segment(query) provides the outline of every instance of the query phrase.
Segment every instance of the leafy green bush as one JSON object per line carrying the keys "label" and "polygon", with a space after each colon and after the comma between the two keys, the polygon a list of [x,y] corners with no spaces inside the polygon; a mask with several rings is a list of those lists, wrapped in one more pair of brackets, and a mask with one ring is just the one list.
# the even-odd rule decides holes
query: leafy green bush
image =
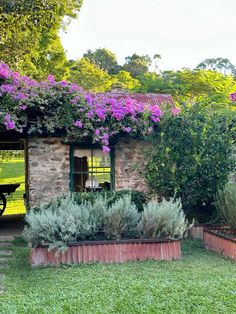
{"label": "leafy green bush", "polygon": [[139,212],[143,210],[143,204],[147,203],[147,198],[144,192],[135,190],[127,190],[123,189],[125,190],[120,190],[116,191],[112,190],[113,191],[92,192],[77,192],[73,193],[75,202],[78,204],[80,204],[85,201],[88,201],[93,202],[101,195],[106,197],[108,204],[108,205],[112,205],[114,203],[120,198],[126,195],[131,195],[131,202],[135,204]]}
{"label": "leafy green bush", "polygon": [[232,155],[235,132],[233,126],[232,119],[229,115],[204,108],[197,104],[189,108],[184,110],[176,117],[165,115],[162,120],[157,130],[151,139],[152,143],[149,153],[149,160],[146,165],[145,174],[148,184],[152,192],[163,198],[169,198],[175,193],[177,197],[181,198],[185,212],[191,219],[193,210],[203,209],[204,212],[213,201],[213,196],[216,192],[218,187],[222,188],[228,180],[228,176],[235,168],[235,161]]}
{"label": "leafy green bush", "polygon": [[236,183],[232,182],[230,182],[222,189],[218,190],[215,196],[215,204],[219,212],[223,217],[227,223],[232,227],[230,228],[236,229]]}
{"label": "leafy green bush", "polygon": [[162,202],[150,201],[144,206],[144,210],[142,214],[141,219],[138,226],[138,229],[142,237],[148,239],[165,238],[178,239],[183,237],[187,229],[188,223],[183,212],[182,207],[181,200],[179,199],[170,198],[170,200],[163,199]]}
{"label": "leafy green bush", "polygon": [[131,234],[137,225],[139,219],[139,215],[137,210],[135,204],[133,204],[131,199],[131,195],[125,195],[115,201],[108,209],[105,215],[104,230],[105,234],[108,239],[121,239],[121,238]]}

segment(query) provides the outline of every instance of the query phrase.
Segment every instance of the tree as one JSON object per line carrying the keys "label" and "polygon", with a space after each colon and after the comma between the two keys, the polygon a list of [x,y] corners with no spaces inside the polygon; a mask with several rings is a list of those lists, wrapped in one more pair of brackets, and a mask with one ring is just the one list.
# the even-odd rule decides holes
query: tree
{"label": "tree", "polygon": [[154,62],[155,72],[157,72],[158,66],[158,62],[161,58],[161,55],[159,54],[155,54],[153,57]]}
{"label": "tree", "polygon": [[121,67],[122,66],[119,66],[114,53],[105,48],[99,48],[94,51],[89,50],[82,56],[89,60],[89,62],[94,64],[101,69],[108,72],[108,74],[117,74],[119,71]]}
{"label": "tree", "polygon": [[111,88],[111,89],[118,88],[116,89],[121,89],[130,90],[130,91],[138,89],[140,86],[140,84],[138,80],[133,78],[129,72],[121,70],[118,74],[113,76],[113,82]]}
{"label": "tree", "polygon": [[83,57],[79,60],[75,62],[76,61],[71,61],[71,70],[70,81],[75,82],[86,90],[88,91],[99,92],[104,92],[110,89],[110,88],[112,84],[113,83],[112,78],[107,72],[101,69],[92,63],[90,63],[88,59]]}
{"label": "tree", "polygon": [[162,86],[164,83],[164,81],[162,77],[153,72],[148,72],[142,75],[137,78],[138,79],[140,84],[137,88],[136,90],[137,92],[148,93],[155,93],[159,92],[164,93],[169,93],[169,91],[165,91],[162,87]]}
{"label": "tree", "polygon": [[207,59],[200,63],[197,67],[199,69],[206,69],[219,71],[221,73],[227,75],[225,74],[230,74],[234,76],[235,79],[236,77],[236,70],[234,65],[226,58],[215,58],[217,59],[212,58],[211,59]]}
{"label": "tree", "polygon": [[138,77],[141,86],[138,91],[145,92],[166,93],[171,94],[178,103],[188,103],[193,104],[197,102],[202,102],[210,104],[212,103],[221,104],[229,104],[230,102],[229,94],[236,90],[236,83],[231,75],[224,75],[216,71],[200,69],[190,70],[192,69],[185,69],[180,71],[165,71],[158,75],[154,73],[146,73],[145,75]]}
{"label": "tree", "polygon": [[[37,73],[32,76],[40,80],[46,79],[49,73],[53,75],[56,80],[63,80],[68,78],[70,74],[70,64],[66,57],[65,52],[58,35],[53,33],[52,34],[48,33],[50,34],[46,34],[42,37],[41,46],[37,58],[33,59],[33,63],[37,69]],[[23,67],[24,69],[24,64]]]}
{"label": "tree", "polygon": [[130,72],[131,76],[135,78],[148,72],[148,68],[151,64],[152,63],[152,59],[147,55],[144,55],[140,56],[135,53],[131,56],[129,56],[125,58],[126,62],[123,67],[123,70]]}
{"label": "tree", "polygon": [[179,115],[174,117],[169,115],[163,116],[158,129],[153,136],[149,153],[149,160],[146,164],[146,178],[150,188],[154,192],[160,197],[170,198],[174,195],[181,198],[185,212],[189,212],[192,217],[195,208],[199,214],[200,209],[207,209],[206,205],[210,205],[217,190],[222,187],[227,183],[229,175],[235,168],[236,164],[232,155],[234,147],[233,142],[235,138],[235,131],[232,127],[235,121],[231,113],[226,114],[210,110],[206,107],[196,105],[182,111]]}
{"label": "tree", "polygon": [[[46,58],[51,45],[57,41],[57,45],[59,48],[59,38],[55,39],[58,32],[61,27],[65,27],[65,23],[63,19],[66,17],[70,18],[74,18],[82,5],[82,0],[51,0],[47,1],[43,0],[12,0],[10,1],[5,1],[0,8],[0,27],[1,31],[0,50],[0,60],[10,65],[12,69],[19,71],[24,74],[33,75],[37,78],[37,69],[41,66],[39,61],[44,51]],[[45,65],[44,62],[41,67],[41,72]],[[59,49],[60,53],[63,53],[61,47]],[[46,47],[48,44],[48,50]]]}

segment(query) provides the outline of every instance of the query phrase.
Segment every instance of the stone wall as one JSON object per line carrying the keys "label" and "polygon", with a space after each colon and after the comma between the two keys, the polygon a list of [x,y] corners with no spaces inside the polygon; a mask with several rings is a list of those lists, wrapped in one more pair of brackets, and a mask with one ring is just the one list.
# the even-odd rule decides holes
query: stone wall
{"label": "stone wall", "polygon": [[132,139],[123,139],[118,143],[116,144],[115,149],[115,189],[119,190],[122,189],[134,189],[142,191],[147,191],[148,189],[143,174],[145,163],[145,150],[149,145],[143,141],[140,141]]}
{"label": "stone wall", "polygon": [[[62,144],[62,138],[33,138],[28,140],[28,158],[27,162],[28,168],[27,174],[28,190],[28,201],[30,206],[35,206],[54,199],[58,196],[69,192],[70,164],[69,145]],[[147,191],[147,186],[142,174],[145,162],[144,151],[148,144],[137,140],[129,139],[122,139],[115,147],[115,189],[135,189],[143,191]]]}
{"label": "stone wall", "polygon": [[70,170],[69,149],[69,145],[62,144],[60,138],[33,138],[28,140],[28,174],[27,172],[28,180],[28,198],[29,204],[34,206],[48,201],[64,193],[69,192],[69,178]]}

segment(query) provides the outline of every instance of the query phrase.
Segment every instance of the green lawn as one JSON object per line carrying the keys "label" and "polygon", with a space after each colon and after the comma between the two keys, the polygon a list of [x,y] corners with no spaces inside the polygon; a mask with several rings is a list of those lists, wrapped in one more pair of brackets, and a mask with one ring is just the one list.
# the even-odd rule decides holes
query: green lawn
{"label": "green lawn", "polygon": [[25,194],[25,165],[23,157],[22,159],[13,159],[5,161],[0,161],[0,184],[16,183],[20,183],[21,185],[20,186],[12,196],[7,196],[7,206],[5,210],[4,215],[15,214],[25,213],[26,211],[24,204],[23,197],[24,192]]}
{"label": "green lawn", "polygon": [[236,264],[213,253],[206,252],[199,241],[188,240],[183,243],[183,257],[181,261],[163,262],[149,261],[110,265],[94,264],[78,266],[63,266],[59,268],[46,268],[30,269],[27,263],[29,251],[27,247],[14,246],[15,259],[11,263],[11,267],[5,272],[7,276],[5,282],[6,290],[0,297],[0,313],[10,314],[17,313],[53,314],[66,313],[99,313],[103,314],[118,313],[174,313],[236,313]]}

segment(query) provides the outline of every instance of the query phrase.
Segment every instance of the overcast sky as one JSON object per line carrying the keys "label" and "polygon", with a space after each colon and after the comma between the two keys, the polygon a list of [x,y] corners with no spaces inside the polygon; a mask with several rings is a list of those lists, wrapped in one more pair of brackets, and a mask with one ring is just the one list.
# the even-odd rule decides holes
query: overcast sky
{"label": "overcast sky", "polygon": [[161,70],[178,69],[185,67],[193,68],[207,58],[214,58],[218,57],[229,58],[232,63],[236,65],[236,0],[85,0],[78,18],[70,23],[66,33],[61,33],[62,42],[69,59],[78,59],[89,49],[93,50],[100,47],[105,47],[112,51],[116,54],[119,63],[123,64],[125,57],[134,53],[153,55],[158,52],[162,57],[160,64]]}

